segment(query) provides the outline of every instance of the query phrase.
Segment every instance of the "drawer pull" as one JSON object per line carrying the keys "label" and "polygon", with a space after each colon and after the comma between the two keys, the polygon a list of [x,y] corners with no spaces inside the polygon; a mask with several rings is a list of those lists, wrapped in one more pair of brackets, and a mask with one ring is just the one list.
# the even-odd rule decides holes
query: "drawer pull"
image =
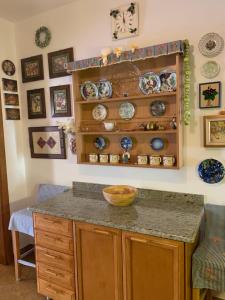
{"label": "drawer pull", "polygon": [[57,277],[61,277],[63,278],[65,277],[61,274],[54,272],[51,270],[47,269],[45,272],[50,275]]}
{"label": "drawer pull", "polygon": [[96,229],[94,229],[95,232],[101,234],[108,235],[112,235],[112,233],[107,231]]}
{"label": "drawer pull", "polygon": [[59,257],[57,256],[46,253],[44,253],[45,256],[49,258],[55,259],[59,259]]}
{"label": "drawer pull", "polygon": [[132,241],[143,243],[147,243],[149,241],[146,240],[132,237],[129,239]]}
{"label": "drawer pull", "polygon": [[51,286],[47,286],[46,289],[47,290],[50,292],[53,292],[55,294],[63,294],[65,293],[61,290],[57,290],[55,287],[54,290]]}

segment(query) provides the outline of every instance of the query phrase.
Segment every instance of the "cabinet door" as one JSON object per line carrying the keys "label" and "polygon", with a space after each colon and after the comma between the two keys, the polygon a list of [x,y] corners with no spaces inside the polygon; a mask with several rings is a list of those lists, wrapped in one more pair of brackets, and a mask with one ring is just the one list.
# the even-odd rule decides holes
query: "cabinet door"
{"label": "cabinet door", "polygon": [[121,235],[121,231],[119,230],[102,227],[89,224],[75,224],[76,231],[75,244],[76,242],[77,275],[77,280],[78,300],[122,300],[122,258]]}
{"label": "cabinet door", "polygon": [[124,290],[125,300],[184,300],[184,243],[143,235],[124,232],[122,237],[123,247],[124,285]]}

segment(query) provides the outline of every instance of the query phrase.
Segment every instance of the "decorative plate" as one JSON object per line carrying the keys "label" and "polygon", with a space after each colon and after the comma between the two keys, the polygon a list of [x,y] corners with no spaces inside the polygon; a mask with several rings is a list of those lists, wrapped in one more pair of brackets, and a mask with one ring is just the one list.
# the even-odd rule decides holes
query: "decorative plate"
{"label": "decorative plate", "polygon": [[98,99],[98,89],[96,85],[90,81],[87,81],[82,84],[80,89],[81,95],[83,98],[85,100]]}
{"label": "decorative plate", "polygon": [[105,119],[107,116],[107,109],[104,105],[100,104],[97,105],[93,108],[92,113],[93,119],[97,121],[101,121],[105,120]]}
{"label": "decorative plate", "polygon": [[135,108],[133,104],[128,102],[126,102],[121,104],[119,110],[119,114],[121,118],[121,119],[128,120],[132,119],[134,116],[135,112]]}
{"label": "decorative plate", "polygon": [[9,60],[4,60],[2,63],[2,69],[5,74],[9,76],[13,76],[14,75],[16,70],[15,66],[13,62]]}
{"label": "decorative plate", "polygon": [[105,138],[100,136],[101,137],[97,137],[94,141],[94,146],[97,148],[95,149],[102,150],[106,148],[106,143],[107,145]]}
{"label": "decorative plate", "polygon": [[133,146],[133,142],[131,138],[126,136],[122,138],[120,142],[120,144],[123,150],[127,151],[131,150]]}
{"label": "decorative plate", "polygon": [[158,92],[160,91],[161,86],[161,82],[159,76],[153,72],[148,72],[141,76],[140,75],[139,82],[139,87],[144,94],[147,95],[151,93]]}
{"label": "decorative plate", "polygon": [[175,71],[165,70],[161,72],[159,76],[160,77],[161,85],[161,91],[165,92],[170,91],[175,91],[176,89],[177,84],[176,77],[176,73]]}
{"label": "decorative plate", "polygon": [[35,37],[35,41],[36,45],[40,48],[44,48],[48,46],[50,44],[51,38],[51,33],[47,27],[43,26],[39,28],[36,32]]}
{"label": "decorative plate", "polygon": [[164,148],[165,144],[164,140],[160,138],[153,138],[150,142],[150,144],[153,150],[157,150],[155,151],[162,150]]}
{"label": "decorative plate", "polygon": [[211,184],[218,183],[224,178],[225,170],[223,165],[220,161],[213,159],[206,159],[201,162],[198,167],[198,173],[201,179],[205,182]]}
{"label": "decorative plate", "polygon": [[111,82],[106,80],[103,80],[98,83],[98,94],[101,99],[111,98],[112,96],[112,87]]}
{"label": "decorative plate", "polygon": [[220,70],[220,68],[219,64],[215,61],[210,61],[206,62],[203,66],[202,64],[201,71],[202,76],[207,77],[205,78],[211,79],[215,77],[219,74]]}
{"label": "decorative plate", "polygon": [[164,102],[160,101],[156,100],[158,101],[153,101],[150,106],[150,111],[153,116],[160,116],[164,115],[166,110],[166,106]]}
{"label": "decorative plate", "polygon": [[222,37],[219,34],[215,33],[208,33],[201,38],[199,42],[199,50],[201,53],[203,55],[207,57],[214,57],[216,56],[223,50],[224,46],[224,41]]}

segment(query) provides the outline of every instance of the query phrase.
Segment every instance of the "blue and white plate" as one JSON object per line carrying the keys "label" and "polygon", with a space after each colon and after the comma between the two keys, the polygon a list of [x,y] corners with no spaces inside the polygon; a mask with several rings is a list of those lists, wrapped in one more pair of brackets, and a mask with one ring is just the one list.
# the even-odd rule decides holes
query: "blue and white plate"
{"label": "blue and white plate", "polygon": [[153,150],[154,150],[158,151],[163,149],[165,145],[165,143],[163,139],[156,137],[158,138],[155,138],[151,139],[150,144]]}
{"label": "blue and white plate", "polygon": [[127,151],[131,150],[133,146],[133,142],[131,138],[126,136],[122,138],[120,142],[120,144],[122,148],[123,149]]}
{"label": "blue and white plate", "polygon": [[97,137],[94,141],[94,144],[96,148],[96,149],[101,150],[105,149],[106,147],[106,143],[107,145],[105,138],[100,136],[101,137]]}
{"label": "blue and white plate", "polygon": [[84,100],[89,100],[98,99],[98,89],[96,85],[92,82],[91,81],[87,81],[85,82],[81,85],[80,90],[81,96],[82,96]]}
{"label": "blue and white plate", "polygon": [[144,94],[147,95],[153,93],[155,93],[160,92],[161,84],[160,77],[156,74],[153,72],[149,72],[144,74],[139,78],[139,87]]}
{"label": "blue and white plate", "polygon": [[165,70],[160,73],[161,89],[161,91],[165,92],[170,91],[175,91],[176,89],[177,84],[176,77],[176,72],[171,70]]}
{"label": "blue and white plate", "polygon": [[220,161],[213,159],[206,159],[201,162],[198,167],[198,173],[201,179],[205,182],[211,184],[218,183],[223,180],[225,172],[224,166],[223,165]]}
{"label": "blue and white plate", "polygon": [[97,87],[98,85],[98,93],[100,98],[103,99],[111,98],[112,96],[112,86],[110,81],[105,80],[101,80],[98,84]]}

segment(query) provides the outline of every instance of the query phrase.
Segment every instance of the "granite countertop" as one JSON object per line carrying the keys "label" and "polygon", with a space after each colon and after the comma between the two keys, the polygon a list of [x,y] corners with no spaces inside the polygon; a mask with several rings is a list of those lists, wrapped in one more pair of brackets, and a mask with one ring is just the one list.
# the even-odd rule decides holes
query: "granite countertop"
{"label": "granite countertop", "polygon": [[105,201],[101,192],[104,185],[73,182],[73,189],[30,208],[32,211],[84,222],[111,227],[120,229],[159,237],[190,243],[194,243],[202,219],[204,208],[204,197],[200,195],[178,193],[152,190],[142,189],[138,189],[138,196],[133,204],[128,207],[118,207],[112,206]]}

